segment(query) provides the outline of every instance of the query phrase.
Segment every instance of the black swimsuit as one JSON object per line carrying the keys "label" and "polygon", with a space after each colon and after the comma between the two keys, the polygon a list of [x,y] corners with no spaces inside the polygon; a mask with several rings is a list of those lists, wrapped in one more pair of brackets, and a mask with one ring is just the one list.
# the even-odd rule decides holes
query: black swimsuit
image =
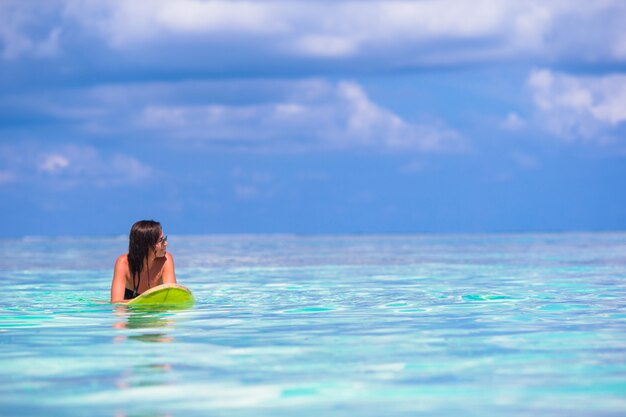
{"label": "black swimsuit", "polygon": [[127,288],[125,288],[125,292],[124,297],[125,300],[130,299],[131,299],[135,298],[138,294],[135,292]]}
{"label": "black swimsuit", "polygon": [[[126,288],[125,289],[124,299],[126,300],[135,298],[139,295],[138,290],[140,283],[140,278],[139,276],[139,281],[136,285],[135,289],[133,290]],[[150,273],[148,267],[148,277]],[[150,289],[149,281],[148,279],[148,285]],[[134,275],[133,277],[133,284],[134,282]],[[162,280],[162,276],[160,279]]]}

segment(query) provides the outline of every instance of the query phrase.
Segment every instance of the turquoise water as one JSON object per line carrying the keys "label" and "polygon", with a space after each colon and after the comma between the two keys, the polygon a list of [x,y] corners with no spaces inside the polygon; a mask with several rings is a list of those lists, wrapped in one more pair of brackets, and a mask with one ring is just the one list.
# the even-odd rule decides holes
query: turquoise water
{"label": "turquoise water", "polygon": [[174,254],[179,282],[191,288],[198,302],[191,310],[153,313],[135,312],[106,304],[114,259],[126,249],[126,238],[0,240],[0,277],[4,290],[0,297],[0,416],[463,416],[626,416],[626,233],[586,234],[457,236],[236,236],[170,237],[170,251]]}

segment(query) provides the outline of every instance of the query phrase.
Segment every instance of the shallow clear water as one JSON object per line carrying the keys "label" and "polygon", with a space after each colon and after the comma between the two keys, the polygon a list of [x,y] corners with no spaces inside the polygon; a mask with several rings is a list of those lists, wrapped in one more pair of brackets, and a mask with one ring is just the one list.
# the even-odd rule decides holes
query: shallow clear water
{"label": "shallow clear water", "polygon": [[0,295],[0,415],[5,416],[262,416],[410,416],[415,415],[468,416],[624,416],[626,412],[626,233],[598,234],[455,236],[364,236],[346,237],[244,236],[170,237],[170,251],[174,254],[179,282],[191,288],[198,302],[192,310],[141,314],[98,302],[107,299],[114,258],[125,250],[125,238],[93,239],[29,239],[0,241],[0,277],[4,290]]}

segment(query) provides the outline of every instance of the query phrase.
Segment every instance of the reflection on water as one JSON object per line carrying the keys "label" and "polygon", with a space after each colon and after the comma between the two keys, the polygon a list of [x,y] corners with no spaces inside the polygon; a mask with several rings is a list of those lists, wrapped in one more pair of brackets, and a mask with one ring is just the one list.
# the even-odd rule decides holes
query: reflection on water
{"label": "reflection on water", "polygon": [[121,389],[127,389],[135,387],[143,387],[165,385],[167,384],[166,375],[173,370],[171,365],[166,363],[161,364],[157,363],[145,365],[136,365],[122,372],[119,378],[116,382],[116,386]]}
{"label": "reflection on water", "polygon": [[[169,313],[165,313],[163,309],[139,309],[126,306],[116,306],[115,314],[120,320],[114,323],[113,327],[117,329],[130,329],[134,330],[158,328],[171,331],[174,331],[174,321]],[[128,339],[146,342],[168,343],[174,341],[174,337],[165,332],[158,332],[150,331],[146,332],[134,333],[130,335],[114,335],[113,342],[118,343]]]}
{"label": "reflection on water", "polygon": [[173,342],[174,338],[165,334],[157,333],[147,333],[149,334],[132,335],[127,337],[130,339],[145,342],[168,343]]}
{"label": "reflection on water", "polygon": [[[175,328],[175,322],[169,314],[163,310],[133,308],[128,306],[116,306],[114,313],[119,320],[113,323],[113,328],[122,331],[132,330],[132,334],[114,335],[113,340],[115,344],[138,341],[152,343],[173,343],[174,337],[170,334]],[[174,367],[164,360],[163,362],[140,363],[132,366],[122,371],[115,381],[116,388],[123,391],[143,390],[149,388],[155,389],[162,386],[164,387],[172,383],[170,377]],[[123,411],[117,410],[114,417],[172,417],[169,413],[152,412],[140,413],[127,413]],[[134,400],[149,402],[149,398]],[[156,333],[153,329],[160,329]]]}

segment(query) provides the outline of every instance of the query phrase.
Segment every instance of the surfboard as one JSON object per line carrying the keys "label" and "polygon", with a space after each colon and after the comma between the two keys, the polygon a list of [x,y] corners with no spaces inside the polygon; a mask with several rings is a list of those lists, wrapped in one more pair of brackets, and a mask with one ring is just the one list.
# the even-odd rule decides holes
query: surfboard
{"label": "surfboard", "polygon": [[177,284],[162,284],[146,291],[127,303],[128,306],[147,307],[151,307],[184,308],[188,308],[194,305],[195,300],[191,292],[187,287]]}

